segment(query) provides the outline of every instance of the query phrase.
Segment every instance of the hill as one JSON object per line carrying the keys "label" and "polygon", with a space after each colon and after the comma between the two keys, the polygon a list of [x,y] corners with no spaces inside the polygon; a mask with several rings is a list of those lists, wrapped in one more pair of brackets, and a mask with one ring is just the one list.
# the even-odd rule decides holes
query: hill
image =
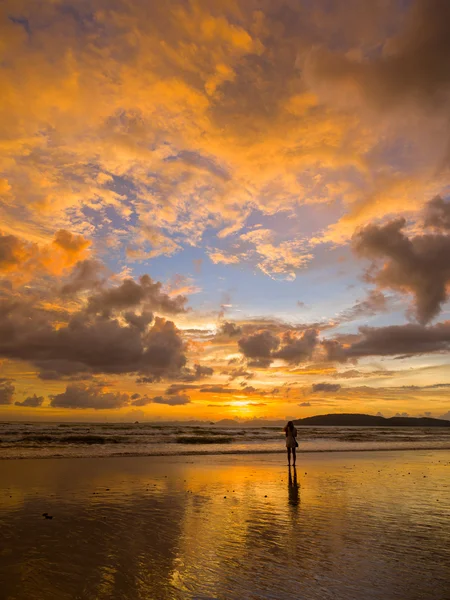
{"label": "hill", "polygon": [[295,426],[367,426],[378,427],[382,426],[391,427],[401,426],[406,427],[450,427],[450,421],[426,417],[397,417],[385,418],[381,416],[375,416],[363,414],[329,414],[325,415],[320,415],[294,420]]}

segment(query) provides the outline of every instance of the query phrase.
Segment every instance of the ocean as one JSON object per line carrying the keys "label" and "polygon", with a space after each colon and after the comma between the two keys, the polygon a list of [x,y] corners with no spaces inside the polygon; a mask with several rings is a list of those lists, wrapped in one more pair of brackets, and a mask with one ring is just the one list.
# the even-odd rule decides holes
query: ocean
{"label": "ocean", "polygon": [[[278,427],[220,427],[212,425],[198,426],[145,423],[31,423],[5,422],[0,424],[0,459],[73,457],[78,458],[125,456],[219,455],[258,454],[284,452],[284,432]],[[450,449],[450,428],[387,427],[298,427],[299,452],[326,452],[376,450]]]}

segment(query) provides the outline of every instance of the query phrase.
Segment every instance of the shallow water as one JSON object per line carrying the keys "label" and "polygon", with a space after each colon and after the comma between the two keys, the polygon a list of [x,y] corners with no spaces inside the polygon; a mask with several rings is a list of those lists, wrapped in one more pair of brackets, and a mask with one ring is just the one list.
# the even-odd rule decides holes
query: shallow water
{"label": "shallow water", "polygon": [[[0,529],[2,536],[0,556],[0,597],[18,600],[111,599],[299,599],[449,600],[450,572],[450,451],[341,453],[299,455],[296,473],[280,463],[280,455],[259,456],[134,458],[1,461]],[[44,511],[55,517],[51,521],[41,517]]]}
{"label": "shallow water", "polygon": [[[152,456],[210,454],[234,454],[283,452],[285,443],[284,434],[280,428],[272,427],[249,428],[239,427],[224,428],[206,425],[202,427],[157,425],[148,423],[137,424],[125,423],[0,423],[0,458],[100,457],[121,456]],[[406,449],[450,449],[450,428],[386,427],[298,427],[300,448],[304,452]]]}

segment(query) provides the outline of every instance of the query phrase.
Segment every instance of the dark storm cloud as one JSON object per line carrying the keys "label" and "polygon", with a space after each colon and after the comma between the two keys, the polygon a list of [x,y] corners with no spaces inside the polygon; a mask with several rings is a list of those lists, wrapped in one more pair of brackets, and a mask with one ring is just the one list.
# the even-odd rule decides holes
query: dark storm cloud
{"label": "dark storm cloud", "polygon": [[83,409],[94,409],[98,410],[105,409],[116,409],[127,405],[129,398],[127,394],[117,392],[104,392],[99,386],[88,386],[81,384],[69,384],[64,392],[56,395],[50,396],[50,406],[56,408]]}
{"label": "dark storm cloud", "polygon": [[43,360],[34,360],[33,364],[40,369],[38,376],[43,380],[75,379],[79,378],[84,379],[88,379],[93,376],[86,372],[86,365],[81,362],[77,362],[69,360],[59,359],[45,359]]}
{"label": "dark storm cloud", "polygon": [[415,309],[418,321],[424,325],[440,312],[441,306],[447,299],[447,286],[450,281],[450,235],[438,234],[428,234],[418,235],[408,238],[402,231],[406,224],[405,219],[400,218],[383,225],[370,224],[358,231],[353,238],[353,247],[357,255],[373,260],[373,265],[368,278],[379,286],[412,293],[415,301]]}
{"label": "dark storm cloud", "polygon": [[232,337],[238,335],[240,335],[242,331],[241,327],[237,326],[235,323],[229,322],[225,322],[221,325],[220,330],[220,332],[225,335]]}
{"label": "dark storm cloud", "polygon": [[14,385],[12,384],[10,380],[4,378],[0,378],[0,405],[11,404],[13,400],[15,389]]}
{"label": "dark storm cloud", "polygon": [[239,339],[238,343],[240,350],[247,358],[258,359],[270,359],[273,351],[279,347],[280,343],[279,339],[271,332],[267,330],[265,330]]}
{"label": "dark storm cloud", "polygon": [[68,295],[75,294],[81,291],[88,290],[94,290],[102,286],[107,281],[107,270],[101,261],[93,259],[86,259],[77,263],[68,278],[66,283],[62,286],[61,291],[63,295]]}
{"label": "dark storm cloud", "polygon": [[23,242],[13,235],[2,235],[0,232],[0,270],[7,270],[20,264],[23,259]]}
{"label": "dark storm cloud", "polygon": [[195,364],[193,369],[187,368],[183,370],[179,377],[180,380],[188,382],[195,381],[209,377],[210,377],[215,373],[213,368],[197,364]]}
{"label": "dark storm cloud", "polygon": [[281,339],[269,330],[265,330],[241,338],[238,342],[240,351],[248,358],[253,360],[249,362],[249,366],[269,366],[274,359],[281,359],[287,362],[295,364],[310,358],[318,342],[318,331],[315,329],[306,329],[300,333],[292,330],[285,331],[281,337]]}
{"label": "dark storm cloud", "polygon": [[296,364],[310,358],[318,342],[318,331],[314,329],[307,329],[300,335],[293,335],[292,332],[286,332],[282,338],[282,345],[277,351],[272,353],[272,357],[282,359],[287,362]]}
{"label": "dark storm cloud", "polygon": [[173,322],[157,317],[152,327],[147,331],[142,331],[135,327],[124,326],[117,318],[97,316],[82,311],[71,316],[66,326],[55,328],[47,315],[28,303],[4,300],[0,302],[0,355],[8,358],[28,361],[37,365],[46,378],[56,378],[59,372],[61,376],[95,373],[138,373],[156,380],[166,377],[177,377],[185,366],[186,360],[184,342]]}
{"label": "dark storm cloud", "polygon": [[131,406],[145,406],[153,403],[156,404],[162,404],[172,406],[177,406],[189,404],[191,402],[189,397],[186,395],[181,394],[168,397],[157,396],[152,398],[145,396],[131,402]]}
{"label": "dark storm cloud", "polygon": [[15,402],[15,405],[25,407],[37,408],[41,406],[44,400],[44,396],[38,396],[35,394],[32,396],[28,397],[23,401],[22,402],[18,401]]}
{"label": "dark storm cloud", "polygon": [[323,383],[317,383],[312,385],[312,391],[313,393],[322,392],[335,392],[339,391],[342,387],[338,384],[336,384],[321,382]]}
{"label": "dark storm cloud", "polygon": [[423,217],[425,227],[429,227],[444,231],[450,231],[450,202],[446,202],[442,197],[436,196],[425,206]]}
{"label": "dark storm cloud", "polygon": [[153,398],[152,402],[156,404],[160,404],[172,406],[177,406],[189,404],[191,402],[189,396],[181,394],[179,395],[175,395],[167,397],[158,396]]}
{"label": "dark storm cloud", "polygon": [[340,84],[352,83],[357,85],[367,102],[386,108],[404,101],[414,101],[447,107],[450,84],[450,3],[446,0],[417,0],[413,4],[407,19],[404,30],[397,36],[389,40],[384,52],[377,53],[375,58],[362,61],[321,49],[317,49],[311,53],[306,69],[312,77],[318,81]]}
{"label": "dark storm cloud", "polygon": [[149,310],[160,312],[167,314],[176,314],[186,312],[185,305],[187,301],[187,297],[179,295],[173,298],[162,291],[162,284],[159,282],[154,282],[149,275],[144,275],[139,278],[138,283],[131,279],[125,279],[122,284],[116,287],[106,289],[91,297],[88,304],[87,311],[93,313],[109,316],[114,311],[122,311],[143,305]]}
{"label": "dark storm cloud", "polygon": [[126,312],[123,316],[127,323],[136,328],[141,332],[145,332],[150,324],[154,321],[154,316],[152,312],[144,310],[143,312],[139,314],[132,312]]}
{"label": "dark storm cloud", "polygon": [[323,345],[329,360],[340,362],[370,356],[389,356],[421,354],[450,351],[450,320],[430,327],[425,327],[418,324],[410,324],[377,328],[369,327],[359,327],[359,336],[349,344],[343,344],[338,339],[332,340],[324,340]]}

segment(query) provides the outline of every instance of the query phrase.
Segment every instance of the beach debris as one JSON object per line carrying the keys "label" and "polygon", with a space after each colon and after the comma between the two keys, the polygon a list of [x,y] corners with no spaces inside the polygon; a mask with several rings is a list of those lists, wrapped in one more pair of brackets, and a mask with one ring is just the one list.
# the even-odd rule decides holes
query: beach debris
{"label": "beach debris", "polygon": [[228,496],[224,496],[224,499],[228,498],[226,497]]}
{"label": "beach debris", "polygon": [[45,518],[43,519],[47,519],[49,520],[53,519],[53,516],[52,516],[47,513],[43,513],[43,515],[41,515]]}

